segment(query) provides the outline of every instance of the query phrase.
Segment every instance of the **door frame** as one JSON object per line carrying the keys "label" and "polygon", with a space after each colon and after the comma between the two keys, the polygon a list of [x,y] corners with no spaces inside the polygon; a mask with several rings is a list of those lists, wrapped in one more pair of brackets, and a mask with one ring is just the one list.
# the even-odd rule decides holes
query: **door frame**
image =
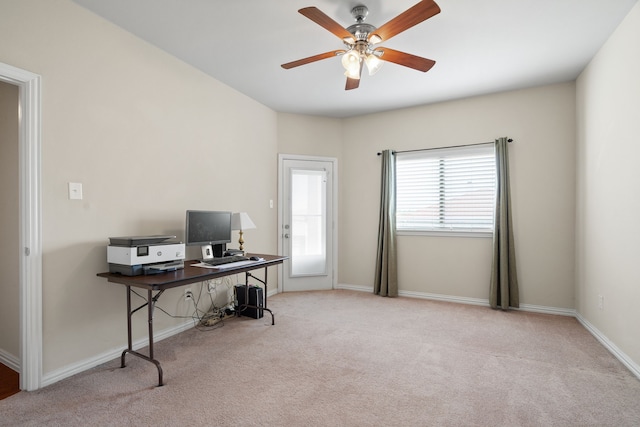
{"label": "door frame", "polygon": [[20,259],[19,263],[20,311],[20,390],[31,391],[39,389],[42,382],[42,220],[41,193],[41,76],[0,62],[0,80],[19,87],[19,92],[19,235]]}
{"label": "door frame", "polygon": [[[320,161],[332,163],[333,172],[332,187],[332,210],[331,214],[333,220],[331,230],[332,238],[331,253],[333,269],[331,273],[332,290],[337,288],[338,255],[338,162],[336,158],[315,156],[287,154],[278,154],[278,222],[277,226],[278,234],[278,254],[284,254],[284,232],[283,228],[284,224],[283,220],[285,203],[284,198],[285,191],[284,186],[284,162],[287,160],[310,161]],[[278,278],[278,293],[283,292],[283,280],[286,273],[284,266]]]}

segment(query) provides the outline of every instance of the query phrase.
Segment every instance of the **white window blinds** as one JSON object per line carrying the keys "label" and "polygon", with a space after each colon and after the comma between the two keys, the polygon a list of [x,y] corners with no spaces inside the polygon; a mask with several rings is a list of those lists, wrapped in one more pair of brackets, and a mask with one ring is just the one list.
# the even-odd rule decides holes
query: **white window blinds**
{"label": "white window blinds", "polygon": [[492,143],[464,147],[435,149],[396,154],[396,221],[397,231],[491,232],[493,228],[493,213],[495,201],[496,173],[495,166],[494,147]]}

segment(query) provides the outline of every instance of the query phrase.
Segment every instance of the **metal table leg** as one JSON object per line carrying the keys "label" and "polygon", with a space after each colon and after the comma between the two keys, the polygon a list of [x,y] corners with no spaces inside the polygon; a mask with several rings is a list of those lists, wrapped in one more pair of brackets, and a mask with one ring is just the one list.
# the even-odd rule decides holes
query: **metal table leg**
{"label": "metal table leg", "polygon": [[[154,298],[152,289],[147,291],[147,302],[134,310],[131,310],[131,286],[126,286],[127,290],[127,321],[128,343],[128,348],[124,350],[121,356],[121,368],[125,368],[125,357],[127,353],[148,361],[154,363],[158,371],[158,386],[163,386],[163,372],[159,361],[154,358],[153,325],[153,309],[157,300],[164,291],[159,291]],[[132,315],[147,305],[148,310],[148,324],[149,346],[149,356],[143,354],[134,350],[132,344]]]}

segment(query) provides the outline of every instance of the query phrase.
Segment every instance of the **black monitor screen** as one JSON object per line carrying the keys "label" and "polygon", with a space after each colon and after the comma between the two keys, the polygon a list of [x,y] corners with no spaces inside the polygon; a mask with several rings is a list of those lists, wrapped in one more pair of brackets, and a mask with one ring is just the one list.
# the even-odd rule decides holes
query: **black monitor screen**
{"label": "black monitor screen", "polygon": [[232,212],[222,211],[202,211],[188,210],[186,213],[186,245],[195,245],[222,244],[231,242],[231,222]]}

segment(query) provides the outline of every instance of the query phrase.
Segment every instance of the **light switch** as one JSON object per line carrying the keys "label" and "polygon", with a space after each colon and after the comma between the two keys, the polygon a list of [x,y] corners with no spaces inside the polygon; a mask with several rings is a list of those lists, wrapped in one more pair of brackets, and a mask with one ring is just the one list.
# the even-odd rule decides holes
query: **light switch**
{"label": "light switch", "polygon": [[70,183],[72,182],[68,183],[69,191],[69,199],[72,200],[81,200],[83,199],[83,195],[82,184],[80,183]]}

